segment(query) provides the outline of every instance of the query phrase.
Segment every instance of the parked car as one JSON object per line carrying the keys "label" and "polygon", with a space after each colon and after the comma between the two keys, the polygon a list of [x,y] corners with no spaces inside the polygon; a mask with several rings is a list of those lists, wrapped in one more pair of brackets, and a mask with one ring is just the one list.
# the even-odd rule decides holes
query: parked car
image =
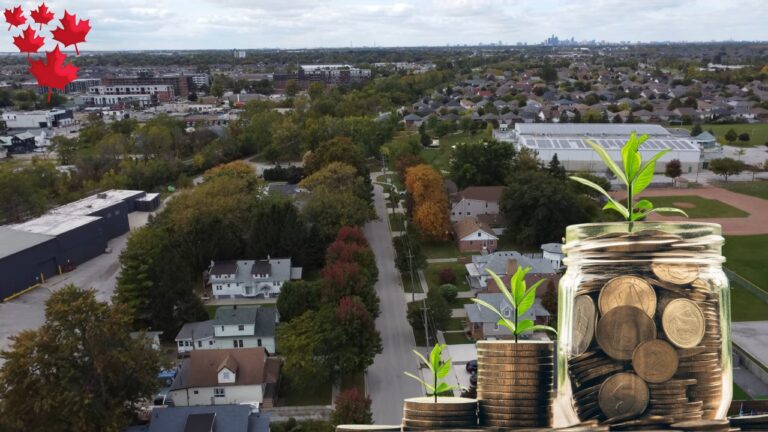
{"label": "parked car", "polygon": [[477,360],[472,360],[466,363],[466,371],[473,374],[476,373],[477,369]]}

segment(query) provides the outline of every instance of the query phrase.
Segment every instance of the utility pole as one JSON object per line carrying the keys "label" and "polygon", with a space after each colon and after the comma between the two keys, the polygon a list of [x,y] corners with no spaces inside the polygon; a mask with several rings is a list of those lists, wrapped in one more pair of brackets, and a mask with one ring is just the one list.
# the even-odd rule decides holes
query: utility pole
{"label": "utility pole", "polygon": [[415,290],[416,286],[414,284],[414,272],[412,262],[412,260],[413,256],[409,245],[408,250],[409,270],[411,279],[412,297],[412,302],[416,301],[415,300]]}
{"label": "utility pole", "polygon": [[427,347],[431,346],[430,345],[429,335],[428,328],[427,311],[426,300],[424,299],[422,300],[423,318],[425,333],[425,342]]}

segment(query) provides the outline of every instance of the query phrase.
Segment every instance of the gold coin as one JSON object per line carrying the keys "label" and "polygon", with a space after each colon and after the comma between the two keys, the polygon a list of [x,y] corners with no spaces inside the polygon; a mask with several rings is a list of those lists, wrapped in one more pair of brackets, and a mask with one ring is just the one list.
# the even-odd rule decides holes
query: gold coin
{"label": "gold coin", "polygon": [[542,408],[551,405],[552,401],[551,399],[544,398],[540,400],[536,399],[516,400],[512,401],[506,400],[479,400],[479,404],[482,409],[492,410],[490,411],[497,410],[495,411],[506,409],[512,406],[521,407],[531,407]]}
{"label": "gold coin", "polygon": [[554,349],[554,345],[552,341],[541,341],[529,340],[516,342],[507,340],[499,341],[495,341],[481,340],[483,341],[478,341],[476,345],[478,349],[482,349],[488,351],[497,351],[506,353],[511,352],[513,353],[523,351],[532,351],[553,353]]}
{"label": "gold coin", "polygon": [[596,320],[596,310],[594,302],[589,296],[583,295],[575,296],[573,314],[574,318],[573,325],[573,340],[572,344],[571,355],[579,355],[583,353],[587,350],[593,339]]}
{"label": "gold coin", "polygon": [[636,347],[647,340],[655,339],[657,335],[655,324],[648,314],[636,307],[630,306],[619,306],[609,310],[597,323],[596,338],[599,345],[607,355],[618,360],[630,360]]}
{"label": "gold coin", "polygon": [[496,400],[505,400],[516,401],[514,403],[519,400],[548,400],[552,398],[553,392],[530,394],[515,394],[495,392],[485,392],[478,389],[477,394],[477,399]]}
{"label": "gold coin", "polygon": [[650,383],[662,383],[667,381],[673,377],[678,367],[678,358],[675,349],[668,343],[659,339],[654,339],[641,343],[634,351],[632,357],[632,364],[635,371],[641,378]]}
{"label": "gold coin", "polygon": [[598,304],[600,312],[603,316],[611,310],[620,306],[633,306],[642,310],[651,318],[654,316],[656,307],[656,295],[652,287],[642,278],[635,276],[619,276],[608,281],[600,292],[598,299]]}
{"label": "gold coin", "polygon": [[662,314],[662,324],[666,337],[675,345],[680,348],[692,348],[697,346],[702,340],[704,336],[704,325],[705,321],[703,313],[695,303],[686,299],[677,299],[670,302]]}
{"label": "gold coin", "polygon": [[618,373],[605,380],[600,388],[598,397],[600,409],[606,417],[611,418],[622,416],[630,416],[640,415],[647,407],[649,400],[649,391],[645,382],[636,375],[629,373]]}
{"label": "gold coin", "polygon": [[659,278],[664,281],[680,285],[691,283],[699,277],[699,269],[697,265],[693,264],[684,264],[676,263],[672,264],[668,263],[652,263],[651,268],[654,274]]}

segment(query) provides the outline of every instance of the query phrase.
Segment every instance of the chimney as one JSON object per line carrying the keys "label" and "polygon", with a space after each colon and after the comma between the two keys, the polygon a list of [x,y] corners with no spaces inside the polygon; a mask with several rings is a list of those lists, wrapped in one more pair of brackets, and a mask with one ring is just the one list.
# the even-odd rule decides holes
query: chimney
{"label": "chimney", "polygon": [[507,261],[506,272],[507,276],[511,277],[515,272],[518,266],[518,262],[514,259],[510,259]]}

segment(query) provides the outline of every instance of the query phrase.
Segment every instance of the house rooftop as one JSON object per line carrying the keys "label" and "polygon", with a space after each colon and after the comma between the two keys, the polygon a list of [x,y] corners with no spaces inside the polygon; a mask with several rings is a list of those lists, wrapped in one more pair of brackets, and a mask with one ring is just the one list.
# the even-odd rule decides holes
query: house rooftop
{"label": "house rooftop", "polygon": [[274,336],[275,332],[277,317],[277,312],[275,308],[271,308],[258,306],[252,307],[223,306],[218,308],[213,322],[213,326],[229,325],[243,325],[254,324],[254,336]]}
{"label": "house rooftop", "polygon": [[516,261],[519,266],[526,267],[531,267],[530,274],[554,274],[555,270],[549,260],[542,258],[532,258],[521,254],[515,251],[498,251],[487,255],[476,255],[472,256],[472,263],[477,270],[477,275],[485,274],[485,270],[489,269],[495,273],[504,276],[507,272],[507,263],[511,260]]}
{"label": "house rooftop", "polygon": [[633,132],[640,134],[646,134],[652,136],[668,136],[672,134],[669,131],[660,125],[648,124],[630,124],[582,123],[516,123],[515,128],[519,134],[532,135],[586,135],[599,136],[603,134],[610,135],[615,135],[628,136]]}
{"label": "house rooftop", "polygon": [[[474,323],[496,323],[500,318],[492,311],[476,303],[464,304],[464,310],[466,311],[468,320]],[[477,295],[477,298],[486,302],[494,306],[504,314],[505,309],[511,312],[509,318],[513,318],[514,308],[506,299],[502,293],[482,293]],[[527,319],[534,320],[539,316],[548,316],[549,314],[541,305],[541,299],[535,299],[533,307],[524,314],[520,319]]]}
{"label": "house rooftop", "polygon": [[[153,410],[151,421],[148,428],[148,432],[188,432],[202,430],[206,432],[269,432],[270,413],[264,412],[260,413],[251,405],[203,405],[201,406],[177,407],[167,407]],[[207,425],[212,417],[212,426],[207,429],[195,429],[200,424]]]}
{"label": "house rooftop", "polygon": [[495,236],[492,229],[486,223],[478,221],[475,217],[468,217],[458,222],[454,225],[454,229],[459,240],[463,239],[478,230],[482,230],[491,236]]}
{"label": "house rooftop", "polygon": [[470,186],[459,192],[460,196],[465,199],[479,200],[493,202],[499,202],[505,188],[504,186]]}
{"label": "house rooftop", "polygon": [[214,335],[214,320],[206,320],[208,321],[194,322],[184,324],[175,339],[176,341],[181,340],[186,340],[190,339],[194,341],[203,339],[212,338]]}
{"label": "house rooftop", "polygon": [[[209,350],[195,350],[190,352],[190,357],[184,360],[180,370],[170,389],[171,390],[200,387],[257,385],[265,383],[267,353],[264,347],[256,348],[221,349]],[[219,383],[218,378],[218,372],[222,364],[229,355],[237,365],[236,379],[234,383]]]}

